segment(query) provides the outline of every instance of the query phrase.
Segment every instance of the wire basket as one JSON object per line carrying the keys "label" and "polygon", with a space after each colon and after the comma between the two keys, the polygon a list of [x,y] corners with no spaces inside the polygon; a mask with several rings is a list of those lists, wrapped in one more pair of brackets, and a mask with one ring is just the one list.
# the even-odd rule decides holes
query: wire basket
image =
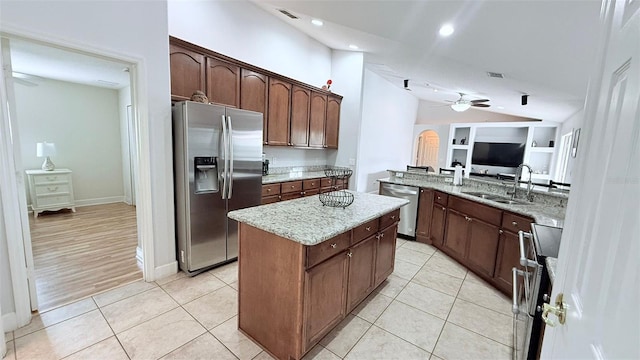
{"label": "wire basket", "polygon": [[353,203],[354,199],[354,195],[351,193],[344,190],[338,190],[334,191],[331,191],[319,194],[319,198],[323,205],[327,206],[336,207],[340,207],[345,208]]}
{"label": "wire basket", "polygon": [[353,173],[354,172],[350,169],[346,168],[327,168],[329,169],[325,169],[325,176],[331,178],[333,182],[337,179],[345,179],[350,177]]}

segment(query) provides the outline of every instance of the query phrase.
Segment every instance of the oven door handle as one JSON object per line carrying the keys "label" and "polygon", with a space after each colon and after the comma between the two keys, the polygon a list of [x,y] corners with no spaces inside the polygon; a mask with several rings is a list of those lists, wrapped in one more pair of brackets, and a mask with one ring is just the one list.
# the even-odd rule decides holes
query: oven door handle
{"label": "oven door handle", "polygon": [[519,275],[524,277],[525,276],[524,271],[518,269],[514,267],[513,269],[512,267],[512,284],[513,288],[512,295],[512,313],[516,315],[520,314],[520,308],[518,304],[518,287],[517,276]]}
{"label": "oven door handle", "polygon": [[524,231],[520,230],[518,233],[519,242],[520,258],[520,263],[522,266],[529,267],[535,267],[539,264],[537,262],[527,258],[525,253],[524,240],[524,236],[531,240],[532,234],[530,233],[525,233]]}

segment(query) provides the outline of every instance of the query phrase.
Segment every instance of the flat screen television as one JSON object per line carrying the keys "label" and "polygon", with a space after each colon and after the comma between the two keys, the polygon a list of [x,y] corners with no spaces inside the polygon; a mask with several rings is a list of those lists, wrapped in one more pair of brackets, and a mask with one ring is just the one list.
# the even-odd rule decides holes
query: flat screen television
{"label": "flat screen television", "polygon": [[476,142],[474,144],[472,155],[472,164],[477,165],[481,165],[507,167],[518,167],[523,161],[525,147],[525,143],[502,143]]}

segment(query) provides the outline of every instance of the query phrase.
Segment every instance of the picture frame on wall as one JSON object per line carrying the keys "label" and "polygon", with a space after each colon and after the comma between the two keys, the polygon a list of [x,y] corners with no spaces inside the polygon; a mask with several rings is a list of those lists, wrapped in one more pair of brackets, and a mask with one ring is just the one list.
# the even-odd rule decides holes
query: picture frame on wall
{"label": "picture frame on wall", "polygon": [[572,157],[575,158],[577,154],[577,151],[578,147],[581,128],[577,128],[579,129],[575,129],[573,133],[573,138],[571,154]]}

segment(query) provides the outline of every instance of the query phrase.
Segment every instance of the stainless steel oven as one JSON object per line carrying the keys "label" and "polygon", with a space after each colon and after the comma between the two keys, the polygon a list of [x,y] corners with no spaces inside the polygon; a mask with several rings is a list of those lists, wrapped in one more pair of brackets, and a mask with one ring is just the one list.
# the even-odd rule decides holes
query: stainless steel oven
{"label": "stainless steel oven", "polygon": [[513,328],[514,343],[513,359],[517,360],[524,359],[537,359],[542,337],[544,326],[541,316],[542,304],[548,300],[549,279],[545,264],[545,260],[547,256],[557,257],[562,229],[532,223],[532,233],[519,231],[520,267],[512,269],[513,281],[513,304],[512,311],[514,315]]}

